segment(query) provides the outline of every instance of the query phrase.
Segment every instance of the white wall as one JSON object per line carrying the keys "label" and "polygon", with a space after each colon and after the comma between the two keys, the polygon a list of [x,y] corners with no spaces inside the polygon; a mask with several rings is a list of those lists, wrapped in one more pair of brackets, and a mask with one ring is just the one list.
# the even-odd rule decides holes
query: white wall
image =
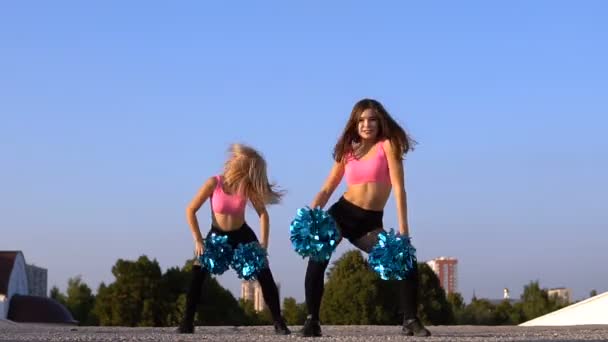
{"label": "white wall", "polygon": [[3,295],[0,295],[0,320],[5,319],[6,319],[8,312],[8,298]]}
{"label": "white wall", "polygon": [[29,293],[26,269],[26,265],[24,257],[22,253],[18,253],[15,259],[11,275],[10,276],[7,296],[9,301],[12,296],[16,294],[28,295]]}
{"label": "white wall", "polygon": [[520,326],[561,326],[584,325],[599,325],[608,324],[608,291],[598,295],[537,318],[520,324]]}

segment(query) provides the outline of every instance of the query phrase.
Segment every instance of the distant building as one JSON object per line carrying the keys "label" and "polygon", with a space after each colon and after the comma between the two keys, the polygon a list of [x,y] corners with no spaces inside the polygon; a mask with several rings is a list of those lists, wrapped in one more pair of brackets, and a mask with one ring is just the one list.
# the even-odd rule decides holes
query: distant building
{"label": "distant building", "polygon": [[548,289],[547,292],[549,297],[556,297],[560,299],[564,304],[568,304],[572,302],[572,290],[569,288],[560,287],[562,288],[558,288]]}
{"label": "distant building", "polygon": [[30,323],[67,324],[79,324],[73,318],[70,312],[63,305],[52,299],[47,297],[46,291],[47,287],[47,270],[36,266],[27,265],[23,253],[19,251],[0,251],[0,320],[6,319],[18,322]]}
{"label": "distant building", "polygon": [[8,314],[10,301],[14,295],[28,295],[29,293],[27,275],[25,271],[26,265],[24,255],[19,251],[0,251],[0,319],[6,319]]}
{"label": "distant building", "polygon": [[513,305],[514,304],[520,302],[520,300],[518,299],[514,299],[510,297],[510,291],[508,288],[504,288],[503,291],[503,298],[501,299],[491,299],[493,298],[486,299],[488,302],[496,306],[501,304],[506,301]]}
{"label": "distant building", "polygon": [[47,296],[47,269],[32,265],[26,265],[26,270],[28,282],[29,291],[29,295],[45,297]]}
{"label": "distant building", "polygon": [[457,292],[457,269],[458,259],[451,257],[438,257],[426,262],[428,266],[432,269],[439,279],[441,287],[445,290],[446,294]]}
{"label": "distant building", "polygon": [[[259,312],[263,311],[266,306],[261,288],[261,287],[258,281],[250,281],[244,280],[241,285],[241,298],[244,300],[250,301],[253,303],[255,311]],[[277,287],[280,293],[280,285],[277,284]]]}

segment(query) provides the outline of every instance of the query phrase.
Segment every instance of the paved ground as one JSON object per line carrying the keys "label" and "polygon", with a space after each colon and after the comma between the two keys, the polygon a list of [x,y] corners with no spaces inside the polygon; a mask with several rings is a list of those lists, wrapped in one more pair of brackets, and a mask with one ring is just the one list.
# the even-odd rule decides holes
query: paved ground
{"label": "paved ground", "polygon": [[[245,327],[198,327],[194,335],[182,335],[174,333],[172,328],[136,328],[114,327],[64,327],[37,325],[18,325],[0,321],[0,341],[238,341],[342,341],[346,342],[401,341],[535,341],[608,341],[608,326],[548,327],[531,327],[457,326],[445,326],[429,327],[434,336],[427,338],[414,338],[399,335],[400,327],[394,326],[323,326],[324,338],[303,338],[294,334],[287,336],[274,336],[271,326]],[[291,330],[296,331],[300,327],[292,326]]]}

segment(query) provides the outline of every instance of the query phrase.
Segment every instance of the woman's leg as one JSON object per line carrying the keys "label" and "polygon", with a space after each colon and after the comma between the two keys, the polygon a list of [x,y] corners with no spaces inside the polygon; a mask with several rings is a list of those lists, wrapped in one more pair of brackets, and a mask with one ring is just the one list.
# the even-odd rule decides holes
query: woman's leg
{"label": "woman's leg", "polygon": [[[404,315],[404,319],[411,319],[416,318],[418,302],[417,297],[418,278],[417,273],[417,266],[416,264],[411,276],[404,280],[400,281],[400,305]],[[378,241],[378,236],[384,229],[376,229],[371,231],[362,237],[353,242],[355,246],[369,254]]]}
{"label": "woman's leg", "polygon": [[261,288],[264,300],[271,313],[274,323],[275,333],[283,335],[291,334],[291,332],[286,325],[286,323],[282,316],[281,312],[279,294],[277,286],[275,282],[271,271],[269,267],[267,267],[259,272],[257,278]]}
{"label": "woman's leg", "polygon": [[364,251],[369,254],[378,241],[378,235],[384,230],[381,228],[377,228],[367,233],[363,236],[351,242],[358,248]]}
{"label": "woman's leg", "polygon": [[324,277],[326,269],[330,261],[320,262],[309,259],[305,277],[305,295],[307,308],[309,316],[314,320],[319,320],[320,307],[324,290]]}
{"label": "woman's leg", "polygon": [[[330,260],[322,261],[315,261],[309,258],[305,278],[305,298],[308,314],[307,318],[302,330],[302,336],[322,336],[322,334],[319,320],[320,318],[320,308],[324,291],[324,282],[325,272],[329,264]],[[341,237],[336,243],[337,246],[342,240]]]}
{"label": "woman's leg", "polygon": [[260,285],[262,292],[264,300],[270,311],[272,315],[274,321],[279,321],[282,319],[280,307],[280,302],[278,290],[271,271],[268,267],[259,272],[257,279]]}
{"label": "woman's leg", "polygon": [[[209,276],[209,272],[201,264],[199,258],[195,253],[194,261],[192,266],[191,275],[191,280],[186,299],[186,305],[183,318],[178,329],[178,333],[194,333],[194,319],[197,308],[200,301],[202,289],[205,279]],[[212,227],[206,236],[206,239],[210,238],[211,234],[221,232]]]}
{"label": "woman's leg", "polygon": [[309,259],[305,277],[305,297],[308,315],[301,332],[304,337],[317,337],[322,336],[321,326],[319,321],[320,307],[324,290],[324,277],[325,271],[330,261],[320,262]]}
{"label": "woman's leg", "polygon": [[[418,300],[418,277],[417,264],[415,264],[411,276],[406,279],[400,281],[400,306],[404,316],[403,333],[407,335],[426,336],[430,336],[430,332],[422,325],[417,316]],[[384,230],[380,228],[371,231],[362,237],[353,242],[354,245],[369,254],[378,241],[378,234]]]}
{"label": "woman's leg", "polygon": [[178,333],[194,333],[194,319],[197,307],[200,300],[203,283],[208,275],[208,271],[202,267],[198,262],[192,265],[191,278],[191,282],[187,294],[186,301],[186,305],[183,318],[178,329]]}
{"label": "woman's leg", "polygon": [[[282,334],[289,334],[290,332],[285,323],[281,313],[279,291],[269,266],[259,271],[257,279],[260,285],[265,303],[270,311],[274,321],[275,332]],[[240,229],[229,236],[230,243],[235,249],[240,243],[245,244],[251,242],[259,242],[258,238],[250,227],[246,223]]]}

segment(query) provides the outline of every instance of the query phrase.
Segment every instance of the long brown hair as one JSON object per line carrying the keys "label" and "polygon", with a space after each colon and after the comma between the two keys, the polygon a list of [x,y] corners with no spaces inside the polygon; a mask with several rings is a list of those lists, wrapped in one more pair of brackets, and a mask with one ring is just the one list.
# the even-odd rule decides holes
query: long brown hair
{"label": "long brown hair", "polygon": [[251,147],[243,144],[232,144],[228,151],[230,155],[224,166],[224,183],[227,188],[233,191],[245,196],[250,199],[252,203],[259,204],[278,204],[285,192],[278,189],[276,185],[269,182],[267,175],[266,161],[258,151]]}
{"label": "long brown hair", "polygon": [[360,137],[357,129],[360,116],[366,109],[371,109],[378,115],[379,125],[377,136],[377,140],[389,139],[394,147],[396,157],[401,160],[406,153],[413,150],[416,143],[392,117],[380,102],[376,100],[367,98],[359,101],[354,105],[353,109],[341,136],[338,140],[334,148],[333,155],[334,160],[341,162],[349,153],[353,151],[353,144],[360,142]]}

